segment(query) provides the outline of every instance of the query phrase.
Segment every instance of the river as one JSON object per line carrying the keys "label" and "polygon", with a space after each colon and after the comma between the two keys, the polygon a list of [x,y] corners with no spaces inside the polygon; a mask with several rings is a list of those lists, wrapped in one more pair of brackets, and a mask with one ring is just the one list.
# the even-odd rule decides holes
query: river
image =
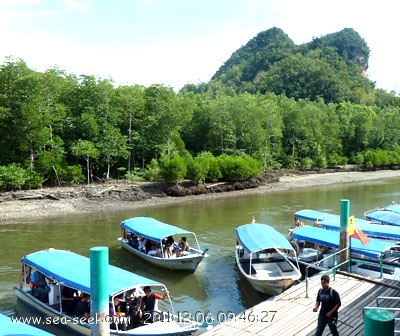
{"label": "river", "polygon": [[[252,288],[241,276],[235,265],[234,253],[235,237],[235,227],[248,223],[254,215],[257,222],[271,225],[286,235],[292,225],[294,212],[304,209],[310,209],[340,214],[340,199],[350,200],[350,214],[362,219],[365,211],[390,204],[392,200],[400,201],[400,178],[389,178],[362,182],[317,186],[282,191],[233,197],[186,201],[182,203],[127,211],[108,212],[88,215],[6,223],[0,223],[0,311],[8,315],[31,315],[32,313],[15,299],[13,286],[17,285],[20,273],[21,257],[32,252],[51,247],[70,250],[88,256],[90,248],[96,246],[109,246],[109,263],[164,283],[168,288],[174,304],[175,311],[187,311],[194,315],[210,313],[217,321],[229,312],[238,313],[265,300],[266,296],[256,292]],[[201,263],[194,274],[188,274],[155,268],[135,258],[128,252],[122,249],[117,240],[120,235],[120,221],[134,216],[148,216],[195,232],[202,249],[208,248],[210,256]],[[46,330],[61,336],[70,334],[59,327],[49,326],[41,326]]]}

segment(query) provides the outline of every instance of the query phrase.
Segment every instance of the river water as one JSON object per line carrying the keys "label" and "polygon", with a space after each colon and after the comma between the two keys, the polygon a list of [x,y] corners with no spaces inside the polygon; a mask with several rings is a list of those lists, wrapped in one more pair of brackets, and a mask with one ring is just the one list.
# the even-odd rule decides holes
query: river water
{"label": "river water", "polygon": [[[29,316],[33,313],[16,301],[13,288],[18,283],[21,257],[32,252],[51,247],[70,250],[88,256],[90,248],[96,246],[109,246],[109,263],[164,283],[168,288],[174,304],[175,311],[188,312],[193,315],[210,313],[217,322],[223,320],[223,316],[231,312],[236,314],[265,300],[266,296],[256,292],[241,276],[235,265],[234,251],[235,241],[235,227],[248,223],[254,215],[257,222],[271,225],[286,235],[293,222],[293,213],[303,209],[310,209],[340,214],[340,200],[345,199],[350,200],[350,214],[362,219],[365,211],[390,204],[392,200],[400,201],[400,177],[362,182],[308,187],[299,189],[233,197],[195,200],[169,205],[125,211],[110,212],[52,219],[0,223],[0,311],[8,315],[18,315]],[[201,263],[194,275],[155,268],[137,259],[119,245],[117,239],[120,235],[120,221],[134,216],[148,216],[195,232],[202,249],[207,248],[210,256]],[[61,336],[70,334],[59,327],[49,326],[41,326],[46,330]]]}

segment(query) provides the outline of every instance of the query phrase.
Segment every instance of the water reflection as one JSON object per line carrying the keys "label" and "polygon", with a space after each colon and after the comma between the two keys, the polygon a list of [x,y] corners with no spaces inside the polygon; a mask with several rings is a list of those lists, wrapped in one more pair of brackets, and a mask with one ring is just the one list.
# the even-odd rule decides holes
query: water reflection
{"label": "water reflection", "polygon": [[[257,222],[271,225],[286,235],[293,222],[293,213],[306,208],[340,214],[340,199],[350,199],[350,214],[362,218],[365,211],[376,207],[388,205],[392,200],[400,201],[399,178],[355,183],[350,183],[316,187],[270,193],[204,200],[185,201],[181,203],[148,208],[102,213],[100,206],[98,213],[88,215],[9,223],[0,223],[0,311],[9,315],[19,314],[27,316],[33,313],[16,301],[12,287],[18,283],[20,273],[21,257],[32,252],[51,247],[70,250],[88,257],[90,246],[109,246],[110,263],[120,267],[164,283],[169,288],[176,312],[188,311],[192,314],[198,312],[204,314],[209,312],[216,320],[218,312],[226,313],[230,311],[238,313],[265,300],[266,296],[256,292],[240,274],[236,267],[234,257],[235,227],[249,222],[254,214]],[[202,261],[194,274],[181,273],[158,268],[132,256],[129,252],[121,248],[117,240],[120,235],[120,221],[135,216],[151,216],[163,221],[195,232],[202,249],[208,248],[210,256]],[[58,335],[69,335],[58,328],[46,327],[47,330]]]}

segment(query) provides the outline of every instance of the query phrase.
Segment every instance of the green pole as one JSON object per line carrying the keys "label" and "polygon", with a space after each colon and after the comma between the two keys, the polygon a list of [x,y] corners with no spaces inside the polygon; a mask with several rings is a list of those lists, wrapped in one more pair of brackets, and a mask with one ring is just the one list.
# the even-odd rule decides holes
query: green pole
{"label": "green pole", "polygon": [[109,315],[108,279],[108,272],[109,256],[107,247],[94,247],[90,249],[90,274],[91,296],[91,317],[93,317],[93,323],[91,323],[91,336],[110,336],[110,331],[109,324],[105,317]]}
{"label": "green pole", "polygon": [[343,272],[347,270],[347,265],[344,263],[349,260],[349,249],[345,249],[349,247],[349,238],[348,227],[350,208],[350,200],[341,200],[340,207],[340,235],[339,250],[345,250],[339,253],[339,263],[341,264],[340,268]]}

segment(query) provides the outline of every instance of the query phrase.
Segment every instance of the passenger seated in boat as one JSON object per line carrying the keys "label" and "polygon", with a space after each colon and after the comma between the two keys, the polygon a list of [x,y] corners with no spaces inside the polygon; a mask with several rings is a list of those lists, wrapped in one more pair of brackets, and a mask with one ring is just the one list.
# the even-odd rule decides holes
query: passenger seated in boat
{"label": "passenger seated in boat", "polygon": [[76,309],[75,313],[80,319],[87,320],[90,316],[90,307],[89,303],[90,295],[86,293],[84,293],[83,292],[82,297],[76,304]]}
{"label": "passenger seated in boat", "polygon": [[160,247],[156,245],[152,245],[151,250],[146,254],[157,257],[162,257],[162,252]]}
{"label": "passenger seated in boat", "polygon": [[124,300],[119,296],[115,296],[113,302],[114,303],[110,303],[109,311],[110,321],[111,321],[110,328],[116,330],[118,325],[118,330],[125,331],[126,331],[127,326],[126,311],[126,304]]}
{"label": "passenger seated in boat", "polygon": [[129,315],[131,318],[129,326],[129,328],[135,328],[142,325],[141,315],[140,312],[140,308],[142,299],[145,295],[142,289],[138,288],[133,288],[133,290],[131,291],[126,293],[127,311]]}
{"label": "passenger seated in boat", "polygon": [[141,304],[141,311],[142,319],[144,324],[152,323],[157,321],[159,317],[156,313],[156,300],[163,300],[168,296],[169,292],[167,291],[162,295],[161,295],[157,293],[152,293],[151,291],[151,287],[149,286],[145,286],[144,289],[145,295],[142,299]]}
{"label": "passenger seated in boat", "polygon": [[71,315],[75,310],[76,304],[79,299],[78,292],[74,289],[71,288],[67,286],[64,286],[62,290],[62,299],[61,297],[62,303],[62,309],[66,314]]}
{"label": "passenger seated in boat", "polygon": [[145,242],[146,241],[144,237],[139,237],[139,246],[138,248],[140,252],[146,253]]}
{"label": "passenger seated in boat", "polygon": [[45,277],[44,274],[32,268],[31,277],[31,281],[30,286],[32,290],[31,293],[33,296],[37,298],[43,302],[48,302],[48,294],[50,290]]}
{"label": "passenger seated in boat", "polygon": [[23,287],[24,284],[30,284],[31,280],[31,268],[29,265],[22,263],[21,266],[21,272],[20,283],[20,287]]}
{"label": "passenger seated in boat", "polygon": [[180,250],[176,252],[178,258],[179,257],[184,256],[189,254],[190,252],[190,247],[187,241],[186,237],[182,237],[180,242],[179,244]]}
{"label": "passenger seated in boat", "polygon": [[144,244],[145,248],[145,252],[147,255],[149,251],[152,250],[152,246],[154,243],[154,242],[148,239],[145,239]]}
{"label": "passenger seated in boat", "polygon": [[136,235],[131,233],[128,237],[129,242],[130,246],[131,246],[136,249],[139,249],[139,237]]}
{"label": "passenger seated in boat", "polygon": [[167,257],[170,259],[175,251],[174,246],[174,238],[171,236],[170,236],[163,240],[164,245],[164,249],[165,249],[167,253]]}

